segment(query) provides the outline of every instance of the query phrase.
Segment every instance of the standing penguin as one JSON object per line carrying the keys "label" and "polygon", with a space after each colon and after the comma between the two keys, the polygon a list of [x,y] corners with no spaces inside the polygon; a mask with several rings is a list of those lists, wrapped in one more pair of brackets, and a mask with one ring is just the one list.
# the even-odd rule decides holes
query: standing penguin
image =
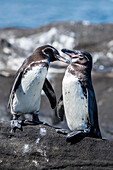
{"label": "standing penguin", "polygon": [[68,60],[67,60],[60,56],[60,55],[57,50],[53,47],[49,45],[45,45],[40,47],[36,49],[32,55],[26,59],[25,60],[20,68],[17,73],[16,76],[11,92],[9,99],[8,106],[10,105],[11,111],[12,116],[13,114],[13,119],[11,122],[11,128],[15,130],[17,128],[22,129],[22,121],[18,120],[18,117],[22,114],[32,114],[33,116],[33,122],[36,124],[44,123],[40,121],[38,117],[39,113],[41,98],[41,93],[42,89],[43,89],[49,100],[51,104],[51,107],[54,109],[56,105],[56,97],[53,89],[51,85],[47,79],[46,78],[47,73],[50,62],[57,60],[68,62]]}
{"label": "standing penguin", "polygon": [[[88,52],[80,50],[73,51],[65,49],[62,49],[62,52],[66,54],[71,57],[72,61],[71,62],[67,68],[63,79],[62,85],[62,89],[63,95],[60,99],[58,103],[57,110],[58,115],[63,121],[63,115],[65,111],[65,113],[67,124],[71,132],[67,134],[66,139],[67,137],[67,141],[72,141],[70,140],[74,138],[75,140],[80,137],[90,136],[98,138],[101,138],[101,134],[98,123],[98,116],[97,105],[94,90],[92,84],[91,76],[92,64],[92,57]],[[61,130],[61,131],[65,133],[65,131]]]}

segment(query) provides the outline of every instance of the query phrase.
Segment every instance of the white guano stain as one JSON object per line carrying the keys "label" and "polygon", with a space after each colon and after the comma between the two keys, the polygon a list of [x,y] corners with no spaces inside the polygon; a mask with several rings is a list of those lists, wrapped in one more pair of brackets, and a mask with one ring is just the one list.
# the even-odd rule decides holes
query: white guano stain
{"label": "white guano stain", "polygon": [[37,138],[35,142],[37,144],[39,144],[40,140],[40,138]]}
{"label": "white guano stain", "polygon": [[29,152],[30,150],[29,144],[24,144],[23,148],[23,152],[24,154]]}
{"label": "white guano stain", "polygon": [[48,159],[46,150],[43,150],[39,148],[38,147],[37,152],[38,152],[42,155],[40,156],[43,156],[46,162],[49,162],[49,157]]}
{"label": "white guano stain", "polygon": [[40,135],[42,136],[46,136],[47,132],[45,128],[40,128]]}
{"label": "white guano stain", "polygon": [[36,168],[37,166],[38,168],[39,164],[36,160],[33,160],[32,163],[35,164]]}

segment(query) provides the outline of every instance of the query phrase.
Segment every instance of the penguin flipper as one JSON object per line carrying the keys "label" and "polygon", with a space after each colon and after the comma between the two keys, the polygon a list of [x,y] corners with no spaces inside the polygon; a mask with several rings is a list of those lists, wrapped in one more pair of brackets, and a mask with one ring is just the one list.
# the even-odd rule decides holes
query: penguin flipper
{"label": "penguin flipper", "polygon": [[8,104],[7,105],[7,109],[9,107],[13,97],[14,91],[16,91],[17,88],[20,83],[22,75],[23,72],[21,71],[20,73],[19,71],[14,81],[11,91],[9,98]]}
{"label": "penguin flipper", "polygon": [[94,91],[95,90],[87,88],[88,96],[88,109],[89,117],[91,125],[91,130],[93,133],[93,137],[102,138],[101,133],[99,128],[98,117],[98,113],[97,104]]}
{"label": "penguin flipper", "polygon": [[56,106],[56,102],[57,102],[55,93],[50,83],[46,77],[43,87],[43,90],[48,98],[51,105],[51,107],[53,110]]}
{"label": "penguin flipper", "polygon": [[59,117],[61,121],[63,121],[64,113],[64,109],[63,100],[63,96],[62,94],[57,104],[57,113],[58,119]]}
{"label": "penguin flipper", "polygon": [[21,81],[22,75],[26,65],[28,61],[28,59],[25,59],[22,65],[17,72],[15,76],[15,79],[12,87],[11,90],[8,103],[7,105],[7,109],[9,107],[13,97],[14,92],[14,90],[15,92],[18,87]]}

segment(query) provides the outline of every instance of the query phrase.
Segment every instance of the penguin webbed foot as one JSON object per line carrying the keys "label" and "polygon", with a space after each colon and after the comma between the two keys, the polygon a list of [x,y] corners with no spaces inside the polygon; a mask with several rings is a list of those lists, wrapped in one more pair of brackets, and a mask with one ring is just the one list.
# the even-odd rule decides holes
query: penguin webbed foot
{"label": "penguin webbed foot", "polygon": [[66,137],[66,141],[74,144],[75,143],[76,143],[82,140],[86,135],[87,134],[83,132],[85,131],[74,131],[70,133],[69,133],[64,137]]}
{"label": "penguin webbed foot", "polygon": [[11,132],[13,130],[15,133],[16,129],[22,130],[20,131],[23,131],[22,127],[23,121],[19,120],[11,120]]}
{"label": "penguin webbed foot", "polygon": [[39,120],[39,115],[37,114],[33,114],[33,117],[32,122],[36,125],[43,124],[43,122]]}
{"label": "penguin webbed foot", "polygon": [[48,123],[45,123],[39,120],[39,118],[38,114],[33,114],[33,117],[32,122],[36,125],[42,124],[46,125]]}
{"label": "penguin webbed foot", "polygon": [[55,127],[45,122],[39,120],[38,114],[33,114],[33,118],[32,123],[33,121],[34,125],[37,125],[42,124],[50,127],[55,128]]}
{"label": "penguin webbed foot", "polygon": [[60,129],[56,129],[56,132],[60,134],[67,135],[69,132],[70,131],[66,129],[62,129],[58,128]]}

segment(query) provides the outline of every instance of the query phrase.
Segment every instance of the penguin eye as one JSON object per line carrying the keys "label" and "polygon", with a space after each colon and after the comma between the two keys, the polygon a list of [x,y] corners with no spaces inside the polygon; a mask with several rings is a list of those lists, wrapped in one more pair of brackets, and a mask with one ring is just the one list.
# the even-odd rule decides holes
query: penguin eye
{"label": "penguin eye", "polygon": [[53,54],[54,53],[54,49],[50,47],[48,47],[44,49],[43,48],[42,53],[48,57],[50,57],[48,56],[52,53]]}
{"label": "penguin eye", "polygon": [[83,55],[79,55],[79,59],[82,60],[84,58]]}

